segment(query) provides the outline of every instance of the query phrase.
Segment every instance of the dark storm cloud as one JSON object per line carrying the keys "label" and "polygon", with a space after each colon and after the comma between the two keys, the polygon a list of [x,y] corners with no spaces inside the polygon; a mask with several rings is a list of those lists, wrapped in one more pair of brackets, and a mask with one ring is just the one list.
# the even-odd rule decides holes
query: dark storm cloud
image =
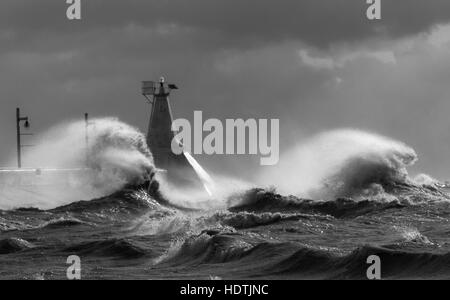
{"label": "dark storm cloud", "polygon": [[65,10],[67,6],[63,0],[3,0],[0,6],[0,29],[21,33],[22,38],[44,37],[49,34],[69,34],[74,32],[134,24],[142,26],[153,26],[157,24],[174,24],[199,30],[208,31],[221,37],[215,41],[222,47],[227,44],[234,47],[243,47],[263,43],[277,42],[288,39],[298,40],[317,46],[324,47],[333,43],[354,41],[380,34],[397,37],[428,30],[434,24],[444,22],[450,19],[450,0],[382,0],[382,22],[370,22],[365,18],[366,0],[235,0],[180,0],[154,1],[132,0],[125,1],[111,0],[95,0],[83,1],[83,21],[79,23],[65,22]]}
{"label": "dark storm cloud", "polygon": [[[410,131],[408,112],[371,113],[379,98],[384,100],[382,109],[392,101],[415,116],[416,111],[423,111],[422,107],[409,108],[410,99],[416,99],[420,90],[428,91],[426,80],[440,83],[434,89],[434,95],[446,94],[448,84],[440,82],[438,78],[449,78],[430,70],[425,77],[415,80],[429,62],[428,52],[404,63],[402,57],[409,54],[402,49],[391,55],[398,64],[382,63],[371,53],[376,47],[389,52],[398,39],[409,35],[420,45],[425,41],[416,35],[450,19],[450,1],[430,0],[382,0],[382,21],[370,22],[365,18],[366,0],[219,0],[153,0],[82,0],[82,21],[67,21],[65,14],[67,6],[64,0],[1,0],[0,5],[0,135],[0,164],[7,164],[14,151],[14,114],[16,106],[21,106],[26,114],[32,117],[33,132],[39,134],[52,125],[68,119],[82,117],[86,110],[93,116],[115,116],[146,131],[149,108],[139,93],[140,80],[154,80],[163,75],[181,88],[173,94],[174,116],[190,118],[193,110],[203,110],[205,118],[281,118],[281,150],[301,136],[336,126],[352,126],[371,129],[401,137]],[[215,155],[207,167],[218,161],[216,169],[253,172],[246,164],[228,160],[224,163]],[[414,136],[404,140],[429,145],[433,142]],[[437,58],[436,65],[450,66],[445,53]],[[371,79],[379,83],[380,91],[371,91]],[[417,68],[409,69],[413,61],[421,62]],[[416,87],[415,91],[408,94],[408,86]],[[342,58],[342,53],[357,54]],[[400,79],[406,83],[396,87]],[[449,118],[441,117],[443,123]],[[397,68],[403,72],[392,72]]]}

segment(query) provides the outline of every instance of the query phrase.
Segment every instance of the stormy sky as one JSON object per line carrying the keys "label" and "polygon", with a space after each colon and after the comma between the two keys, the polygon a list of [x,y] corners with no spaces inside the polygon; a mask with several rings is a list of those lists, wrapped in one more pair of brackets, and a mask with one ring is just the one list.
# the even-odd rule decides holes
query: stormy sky
{"label": "stormy sky", "polygon": [[[349,127],[376,132],[404,142],[413,147],[420,156],[416,169],[443,178],[450,178],[450,0],[382,0],[382,21],[367,21],[365,0],[143,0],[82,0],[82,21],[68,21],[65,13],[67,6],[64,0],[1,0],[0,8],[0,165],[6,166],[15,154],[15,109],[18,105],[31,119],[33,132],[37,134],[64,120],[82,118],[84,111],[94,116],[114,116],[145,131],[147,126],[149,109],[139,91],[141,80],[156,80],[162,75],[181,88],[172,95],[174,117],[192,118],[193,110],[202,110],[205,118],[281,118],[281,152],[303,139],[316,133],[336,128]],[[241,159],[214,156],[198,158],[210,169],[244,174],[259,164],[259,158]]]}

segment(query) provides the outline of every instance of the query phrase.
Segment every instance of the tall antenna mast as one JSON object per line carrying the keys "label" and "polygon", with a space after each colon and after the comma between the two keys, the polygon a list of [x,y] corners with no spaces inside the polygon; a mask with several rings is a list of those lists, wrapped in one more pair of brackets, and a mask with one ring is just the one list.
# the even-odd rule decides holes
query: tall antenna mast
{"label": "tall antenna mast", "polygon": [[85,152],[86,158],[85,156],[86,162],[86,166],[88,166],[89,162],[89,136],[88,132],[89,122],[89,114],[87,113],[85,113],[85,148],[86,154]]}

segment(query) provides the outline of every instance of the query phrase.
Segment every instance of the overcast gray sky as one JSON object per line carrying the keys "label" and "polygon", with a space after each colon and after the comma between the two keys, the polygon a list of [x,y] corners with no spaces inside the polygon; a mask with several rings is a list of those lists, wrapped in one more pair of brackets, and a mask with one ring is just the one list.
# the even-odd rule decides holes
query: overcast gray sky
{"label": "overcast gray sky", "polygon": [[[6,165],[14,154],[15,140],[14,109],[18,106],[32,118],[33,132],[38,134],[52,125],[68,119],[81,118],[85,110],[95,116],[115,116],[145,131],[148,120],[148,107],[139,93],[140,81],[157,79],[162,75],[181,88],[171,96],[175,117],[192,117],[193,110],[203,110],[205,117],[228,118],[281,118],[281,152],[306,136],[333,128],[353,127],[376,132],[402,141],[412,146],[419,154],[418,169],[443,178],[450,177],[450,0],[382,0],[382,21],[368,21],[365,16],[366,0],[164,0],[154,1],[82,0],[82,21],[67,21],[65,11],[67,6],[64,0],[1,0],[0,8],[0,165]],[[207,167],[228,172],[244,172],[259,163],[259,159],[250,160],[245,164],[233,158],[200,157]]]}

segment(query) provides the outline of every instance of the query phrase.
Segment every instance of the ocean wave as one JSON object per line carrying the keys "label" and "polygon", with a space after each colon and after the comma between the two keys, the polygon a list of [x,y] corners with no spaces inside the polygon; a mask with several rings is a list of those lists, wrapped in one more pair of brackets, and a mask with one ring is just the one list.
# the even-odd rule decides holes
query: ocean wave
{"label": "ocean wave", "polygon": [[203,265],[212,268],[216,264],[221,264],[225,263],[239,265],[241,274],[245,274],[246,270],[250,273],[267,278],[308,279],[367,279],[366,274],[368,266],[367,258],[372,255],[377,255],[382,263],[382,278],[388,279],[405,278],[446,278],[450,273],[450,253],[435,253],[419,251],[409,251],[401,249],[392,249],[382,246],[364,246],[357,248],[351,252],[343,252],[339,250],[316,247],[290,242],[247,242],[242,239],[242,235],[236,234],[228,234],[219,233],[212,236],[205,234],[190,237],[183,242],[176,244],[172,252],[157,263],[164,265],[189,267],[194,265],[199,267]]}
{"label": "ocean wave", "polygon": [[34,248],[35,246],[27,241],[19,238],[8,238],[6,239],[0,240],[0,254],[8,254],[17,252],[22,251],[28,249]]}
{"label": "ocean wave", "polygon": [[328,219],[327,216],[318,215],[316,214],[290,213],[268,212],[256,213],[244,211],[240,212],[219,212],[214,215],[209,219],[214,219],[224,225],[232,227],[236,229],[245,229],[274,224],[282,222],[292,221],[307,220],[313,219],[318,220]]}
{"label": "ocean wave", "polygon": [[186,239],[181,243],[176,243],[172,245],[172,249],[169,249],[168,254],[165,254],[162,262],[174,265],[193,265],[201,263],[222,263],[240,259],[248,249],[252,248],[252,245],[240,239],[233,237],[234,233],[220,234],[212,233],[213,237],[206,231],[201,234],[196,236],[192,236]]}
{"label": "ocean wave", "polygon": [[91,200],[74,202],[70,204],[58,207],[48,211],[55,213],[63,213],[72,212],[76,213],[97,212],[111,213],[114,214],[121,213],[142,214],[149,210],[160,206],[154,201],[150,202],[148,198],[136,197],[133,195],[139,191],[139,190],[131,192],[128,190],[123,190],[109,196]]}
{"label": "ocean wave", "polygon": [[428,248],[433,250],[442,245],[437,243],[430,240],[427,236],[422,233],[416,228],[412,226],[398,225],[394,225],[393,228],[395,232],[399,235],[399,239],[391,244],[384,245],[384,247],[391,249],[406,249],[404,248],[413,249],[421,249]]}
{"label": "ocean wave", "polygon": [[283,196],[277,193],[273,190],[253,189],[239,195],[236,195],[229,199],[229,210],[233,212],[245,211],[254,212],[270,211],[285,212],[299,211],[299,212],[327,214],[337,218],[352,217],[356,217],[365,214],[377,211],[381,211],[389,209],[397,209],[405,207],[409,203],[395,200],[389,202],[373,200],[356,200],[345,198],[340,198],[333,201],[329,201],[302,199],[292,196]]}
{"label": "ocean wave", "polygon": [[340,129],[319,134],[303,142],[284,154],[280,159],[280,163],[275,167],[260,175],[258,182],[267,186],[273,186],[283,194],[312,199],[321,199],[330,201],[340,198],[351,198],[355,200],[374,200],[382,202],[403,201],[409,201],[414,204],[428,202],[450,201],[450,195],[441,188],[446,186],[430,176],[422,174],[412,178],[407,171],[418,159],[416,152],[409,146],[399,141],[375,134],[352,129]]}
{"label": "ocean wave", "polygon": [[150,254],[149,250],[144,249],[143,247],[139,247],[129,240],[125,239],[110,239],[106,240],[101,240],[81,243],[76,245],[70,246],[64,249],[63,252],[68,252],[86,256],[115,257],[126,259],[130,259],[139,258]]}
{"label": "ocean wave", "polygon": [[340,255],[327,251],[308,248],[301,248],[290,256],[272,266],[269,271],[270,274],[298,276],[305,276],[335,279],[367,279],[366,274],[368,266],[367,259],[370,255],[375,255],[379,257],[382,265],[381,270],[381,276],[386,279],[407,278],[420,278],[429,277],[443,278],[448,277],[450,270],[450,253],[441,254],[388,249],[384,247],[367,246],[363,246],[346,255]]}
{"label": "ocean wave", "polygon": [[404,181],[407,177],[407,167],[412,165],[417,159],[417,155],[413,149],[401,142],[390,139],[386,137],[371,133],[353,129],[340,129],[322,133],[304,141],[281,156],[279,164],[261,175],[259,182],[265,185],[274,186],[284,194],[290,194],[301,197],[330,200],[341,197],[354,197],[371,184],[378,183],[382,185],[386,182],[395,181]]}
{"label": "ocean wave", "polygon": [[52,220],[47,222],[41,227],[49,229],[55,229],[69,227],[79,226],[83,225],[92,226],[94,225],[91,223],[82,221],[78,219],[74,218],[60,217],[62,218]]}
{"label": "ocean wave", "polygon": [[[89,129],[89,144],[86,148],[86,125],[84,121],[67,122],[51,128],[42,134],[37,142],[37,146],[24,153],[24,160],[32,162],[39,162],[40,167],[45,167],[40,177],[33,178],[33,185],[25,184],[20,182],[32,180],[26,176],[7,183],[1,195],[0,208],[9,210],[21,206],[31,206],[43,209],[50,209],[84,199],[93,199],[106,196],[129,186],[137,186],[145,184],[152,180],[156,172],[154,167],[152,154],[147,146],[145,135],[137,129],[114,118],[91,119]],[[73,171],[55,172],[52,171],[71,169]],[[48,173],[45,169],[54,169]]]}

